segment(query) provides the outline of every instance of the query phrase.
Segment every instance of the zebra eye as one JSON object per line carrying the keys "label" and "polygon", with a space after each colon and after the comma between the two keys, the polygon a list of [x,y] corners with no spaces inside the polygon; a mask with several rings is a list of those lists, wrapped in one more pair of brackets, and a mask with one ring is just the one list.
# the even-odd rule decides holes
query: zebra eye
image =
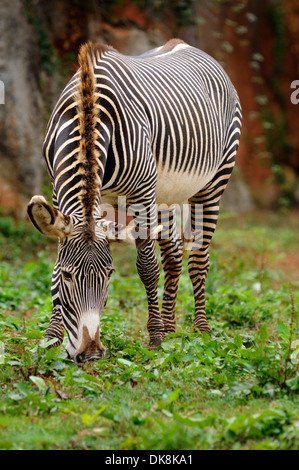
{"label": "zebra eye", "polygon": [[70,281],[72,280],[72,274],[70,272],[66,271],[62,271],[62,274],[65,280]]}
{"label": "zebra eye", "polygon": [[108,278],[110,278],[112,274],[115,270],[113,266],[107,266],[106,269],[107,274]]}

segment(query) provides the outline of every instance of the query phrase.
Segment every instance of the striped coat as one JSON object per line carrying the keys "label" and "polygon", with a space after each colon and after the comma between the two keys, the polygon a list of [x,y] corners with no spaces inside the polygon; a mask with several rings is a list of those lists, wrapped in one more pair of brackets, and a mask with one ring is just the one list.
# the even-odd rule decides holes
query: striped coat
{"label": "striped coat", "polygon": [[[79,69],[63,91],[51,116],[45,136],[43,149],[45,161],[53,186],[53,209],[42,199],[32,199],[27,212],[34,223],[44,234],[58,236],[66,251],[66,242],[72,239],[72,245],[88,239],[89,243],[95,243],[106,237],[103,222],[102,205],[106,202],[116,207],[120,196],[125,198],[127,208],[136,206],[141,228],[146,230],[145,240],[136,239],[138,272],[146,290],[149,310],[148,328],[151,345],[159,345],[166,333],[175,329],[174,307],[182,259],[182,243],[176,231],[173,204],[189,201],[193,244],[189,257],[188,268],[194,291],[195,303],[194,330],[209,331],[205,313],[204,286],[209,264],[208,247],[216,226],[220,199],[235,163],[241,128],[241,108],[237,93],[227,75],[218,63],[207,54],[179,40],[172,40],[163,46],[136,57],[125,56],[108,46],[88,44],[82,47],[79,56]],[[53,299],[56,315],[47,337],[52,335],[60,313],[60,332],[63,324],[70,340],[67,305],[61,305],[61,261],[53,275]],[[157,229],[165,280],[162,308],[160,312],[157,296],[159,269],[155,252],[155,241],[151,238],[153,223],[161,223]],[[72,356],[81,348],[84,324],[91,340],[96,328],[81,322],[87,311],[78,314],[78,321],[73,320]],[[38,216],[37,204],[51,215],[49,225],[45,228]],[[197,227],[194,214],[199,205],[202,213],[202,225]]]}

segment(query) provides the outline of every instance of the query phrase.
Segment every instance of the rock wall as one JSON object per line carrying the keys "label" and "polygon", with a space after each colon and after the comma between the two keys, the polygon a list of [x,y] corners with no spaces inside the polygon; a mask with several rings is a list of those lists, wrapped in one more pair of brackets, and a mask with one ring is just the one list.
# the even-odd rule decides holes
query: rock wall
{"label": "rock wall", "polygon": [[28,196],[41,188],[42,174],[42,163],[40,155],[43,127],[42,123],[43,111],[43,104],[39,90],[38,81],[38,53],[36,41],[31,28],[23,12],[23,5],[21,0],[15,0],[13,9],[10,0],[0,0],[0,79],[4,82],[5,103],[0,105],[0,206],[12,206],[18,211],[22,209],[24,202]]}
{"label": "rock wall", "polygon": [[0,79],[5,83],[5,105],[0,105],[0,206],[20,208],[31,194],[40,192],[44,175],[41,147],[45,127],[50,113],[64,85],[76,69],[76,57],[80,45],[88,39],[98,42],[108,42],[122,53],[136,55],[162,44],[171,37],[179,37],[211,54],[223,64],[237,89],[242,103],[244,119],[237,167],[223,201],[230,210],[247,210],[254,205],[274,208],[283,197],[295,200],[298,195],[299,151],[298,108],[290,102],[290,83],[299,77],[299,13],[296,0],[274,0],[238,2],[228,1],[208,1],[164,2],[156,9],[156,2],[142,2],[130,0],[104,2],[93,0],[74,2],[70,0],[54,0],[47,2],[40,0],[13,0],[13,10],[10,0],[2,0],[0,4]]}

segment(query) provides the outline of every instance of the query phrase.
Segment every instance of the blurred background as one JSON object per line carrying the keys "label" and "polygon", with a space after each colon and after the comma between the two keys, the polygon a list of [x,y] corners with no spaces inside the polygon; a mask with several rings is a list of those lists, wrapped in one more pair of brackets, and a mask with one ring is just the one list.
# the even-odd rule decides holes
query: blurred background
{"label": "blurred background", "polygon": [[179,37],[192,45],[202,49],[217,59],[227,71],[240,96],[243,112],[243,127],[236,168],[223,199],[223,206],[230,211],[242,212],[254,209],[293,209],[299,206],[299,90],[299,37],[299,0],[105,0],[0,0],[0,79],[4,84],[4,98],[0,107],[0,214],[24,217],[26,204],[33,194],[50,191],[41,152],[42,141],[48,119],[61,91],[77,67],[77,55],[80,45],[87,40],[109,43],[124,54],[137,55],[151,48],[159,46],[172,37]]}

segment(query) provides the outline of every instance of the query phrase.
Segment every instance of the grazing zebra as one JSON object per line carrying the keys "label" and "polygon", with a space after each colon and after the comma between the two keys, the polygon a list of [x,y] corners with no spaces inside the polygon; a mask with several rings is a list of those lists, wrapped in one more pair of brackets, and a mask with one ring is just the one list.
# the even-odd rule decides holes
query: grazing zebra
{"label": "grazing zebra", "polygon": [[[234,165],[239,142],[241,125],[241,109],[237,94],[227,75],[217,62],[205,53],[179,40],[171,40],[163,46],[136,57],[122,55],[111,47],[89,43],[82,46],[79,53],[79,68],[62,93],[54,109],[46,131],[43,147],[44,157],[53,187],[53,207],[41,196],[34,196],[28,205],[28,215],[38,230],[48,236],[59,237],[58,256],[54,269],[52,283],[53,311],[45,337],[58,339],[54,345],[61,344],[65,328],[68,335],[67,353],[77,363],[100,358],[105,349],[100,340],[99,324],[101,313],[107,300],[109,279],[113,269],[109,238],[122,238],[125,232],[134,239],[137,250],[137,270],[146,290],[148,305],[148,319],[147,326],[151,347],[160,345],[166,333],[175,331],[175,304],[182,263],[182,240],[176,230],[174,204],[189,200],[193,243],[189,256],[188,268],[194,291],[195,305],[194,330],[202,332],[209,332],[205,309],[205,281],[209,266],[208,248],[217,222],[220,198],[227,184]],[[120,196],[131,210],[138,227],[127,233],[124,224],[106,220],[103,216],[102,205],[105,201],[115,207]],[[162,307],[160,312],[157,291],[159,268],[155,250],[156,239],[158,240],[165,277]],[[197,225],[195,214],[199,206],[202,213],[202,226]]]}

